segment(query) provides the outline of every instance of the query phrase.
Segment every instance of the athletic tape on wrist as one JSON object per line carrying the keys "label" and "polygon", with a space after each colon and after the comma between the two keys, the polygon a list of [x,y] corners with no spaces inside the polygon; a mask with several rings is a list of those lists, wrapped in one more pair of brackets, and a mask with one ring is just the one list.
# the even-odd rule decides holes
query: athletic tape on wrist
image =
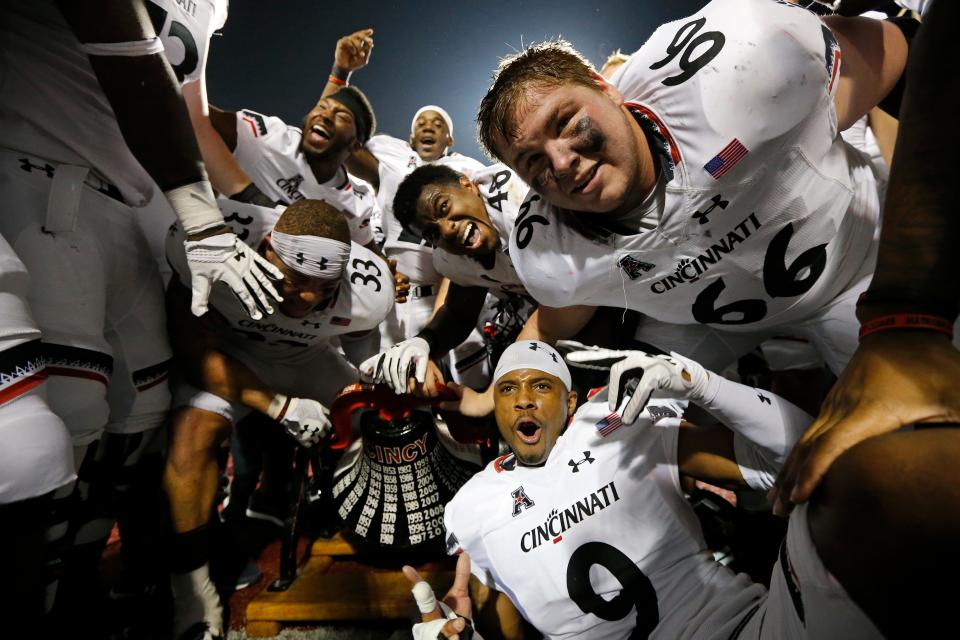
{"label": "athletic tape on wrist", "polygon": [[135,57],[159,54],[164,52],[164,45],[158,36],[151,39],[108,43],[80,43],[80,50],[89,55],[105,57]]}
{"label": "athletic tape on wrist", "polygon": [[284,394],[278,393],[273,398],[267,408],[267,415],[271,418],[278,421],[283,418],[289,406],[291,399]]}
{"label": "athletic tape on wrist", "polygon": [[210,182],[203,180],[163,192],[188,236],[197,233],[225,224],[222,214],[216,204],[216,200]]}
{"label": "athletic tape on wrist", "polygon": [[310,235],[291,235],[273,230],[271,234],[271,244],[278,257],[290,268],[305,275],[326,280],[334,280],[340,277],[350,254],[350,245],[333,239]]}

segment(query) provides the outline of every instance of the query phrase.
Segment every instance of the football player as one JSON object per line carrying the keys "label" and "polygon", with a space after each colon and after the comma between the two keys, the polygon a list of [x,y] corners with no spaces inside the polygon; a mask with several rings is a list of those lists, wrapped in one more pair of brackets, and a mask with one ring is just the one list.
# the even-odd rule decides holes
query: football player
{"label": "football player", "polygon": [[[391,211],[407,234],[422,241],[432,248],[433,265],[436,271],[450,282],[446,295],[428,323],[414,336],[396,344],[379,357],[372,358],[361,367],[365,375],[388,383],[398,394],[413,391],[414,380],[409,380],[408,373],[412,367],[417,391],[429,396],[436,396],[445,383],[436,360],[465,341],[483,317],[488,293],[530,313],[530,299],[518,277],[507,252],[508,238],[518,214],[518,208],[508,195],[511,183],[516,181],[513,173],[506,165],[496,164],[473,173],[472,178],[443,164],[429,164],[416,169],[399,184]],[[486,349],[480,356],[486,360]]]}
{"label": "football player", "polygon": [[[809,339],[835,373],[841,370],[857,344],[853,305],[872,275],[879,208],[875,181],[867,160],[837,136],[881,100],[901,77],[908,41],[894,24],[866,19],[830,17],[823,20],[801,7],[759,0],[714,0],[695,15],[660,27],[608,83],[564,42],[538,44],[504,62],[479,111],[479,136],[488,151],[508,164],[532,187],[526,214],[518,218],[509,253],[530,294],[539,302],[538,323],[542,336],[565,337],[601,305],[634,308],[657,321],[642,324],[638,338],[722,368],[774,331]],[[672,335],[666,323],[699,326],[699,330]]]}
{"label": "football player", "polygon": [[350,239],[350,230],[343,214],[326,202],[301,198],[282,211],[226,200],[221,201],[239,237],[285,275],[281,285],[284,299],[276,312],[259,321],[249,319],[228,292],[214,291],[210,313],[198,319],[186,311],[185,258],[179,244],[184,232],[178,226],[168,239],[168,257],[179,279],[172,280],[167,294],[172,343],[185,383],[177,389],[170,450],[164,479],[172,514],[174,537],[171,563],[176,633],[222,634],[222,609],[208,569],[210,535],[208,524],[218,482],[216,452],[237,421],[254,410],[273,418],[304,447],[316,444],[331,430],[327,407],[342,388],[357,381],[357,370],[337,349],[338,343],[355,364],[367,356],[366,339],[373,335],[393,303],[392,277],[385,260]]}
{"label": "football player", "polygon": [[[449,553],[469,553],[469,594],[464,588],[465,561],[459,561],[453,612],[438,606],[425,585],[413,589],[426,621],[413,627],[415,639],[450,637],[467,626],[471,598],[476,629],[493,637],[523,638],[523,619],[548,638],[872,638],[930,634],[949,621],[949,596],[938,584],[911,579],[923,570],[912,563],[948,553],[959,527],[956,492],[939,490],[953,471],[942,455],[960,453],[948,428],[884,436],[850,450],[829,472],[823,492],[810,504],[794,511],[768,589],[718,564],[707,551],[697,519],[679,484],[684,474],[727,486],[770,487],[783,460],[812,417],[771,393],[731,382],[682,357],[620,352],[625,359],[613,366],[610,389],[600,390],[576,411],[569,370],[559,354],[543,342],[519,341],[506,350],[495,372],[496,424],[513,451],[495,460],[463,486],[444,511]],[[632,426],[619,420],[627,380],[636,380],[642,415]],[[725,426],[699,427],[682,422],[688,401],[704,407]],[[891,475],[886,470],[906,452],[918,463]],[[919,490],[929,511],[916,511]]]}

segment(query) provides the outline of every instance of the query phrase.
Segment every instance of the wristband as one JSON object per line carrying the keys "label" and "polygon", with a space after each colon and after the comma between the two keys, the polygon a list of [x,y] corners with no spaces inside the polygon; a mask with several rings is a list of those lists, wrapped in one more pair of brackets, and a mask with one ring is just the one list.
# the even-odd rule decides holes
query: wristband
{"label": "wristband", "polygon": [[862,324],[859,333],[860,340],[867,336],[878,332],[892,330],[923,330],[941,333],[952,339],[953,335],[953,326],[947,319],[939,316],[915,313],[900,313],[881,316]]}
{"label": "wristband", "polygon": [[346,86],[349,82],[351,72],[338,67],[334,65],[328,78],[328,81],[339,86]]}
{"label": "wristband", "polygon": [[274,396],[269,405],[266,412],[269,417],[277,421],[282,420],[289,406],[291,399],[283,394],[279,393]]}
{"label": "wristband", "polygon": [[251,183],[242,190],[230,196],[230,200],[271,208],[275,207],[277,203],[264,194],[252,181]]}
{"label": "wristband", "polygon": [[225,224],[222,214],[216,204],[216,199],[209,181],[203,180],[163,192],[188,236],[197,233]]}

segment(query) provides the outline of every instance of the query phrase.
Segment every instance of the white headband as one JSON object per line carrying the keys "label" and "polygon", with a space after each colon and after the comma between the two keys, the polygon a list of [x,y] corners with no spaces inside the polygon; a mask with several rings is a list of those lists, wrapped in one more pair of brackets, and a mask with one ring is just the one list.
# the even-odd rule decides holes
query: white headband
{"label": "white headband", "polygon": [[494,378],[494,383],[508,373],[520,369],[536,369],[554,375],[562,381],[569,391],[571,387],[571,374],[562,356],[552,347],[544,342],[529,340],[514,342],[503,353],[495,369]]}
{"label": "white headband", "polygon": [[414,115],[411,125],[411,134],[415,128],[418,117],[426,111],[435,111],[442,117],[448,128],[448,134],[451,138],[453,135],[453,125],[451,116],[446,111],[440,107],[435,105],[427,105],[420,108]]}
{"label": "white headband", "polygon": [[271,244],[276,254],[289,268],[308,276],[328,280],[338,279],[350,254],[350,245],[333,239],[311,235],[291,235],[273,230],[271,234]]}

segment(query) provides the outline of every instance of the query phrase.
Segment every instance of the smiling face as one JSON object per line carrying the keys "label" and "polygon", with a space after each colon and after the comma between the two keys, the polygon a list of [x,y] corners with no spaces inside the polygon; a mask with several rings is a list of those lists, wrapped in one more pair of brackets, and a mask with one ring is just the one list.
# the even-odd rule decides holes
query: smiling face
{"label": "smiling face", "polygon": [[340,283],[340,279],[322,279],[309,276],[294,270],[285,264],[266,242],[262,251],[265,258],[281,271],[285,277],[277,286],[283,300],[279,305],[279,311],[284,315],[291,318],[303,318],[310,314],[322,302],[334,295]]}
{"label": "smiling face", "polygon": [[555,445],[576,407],[576,392],[568,392],[562,380],[539,369],[525,368],[508,372],[496,381],[494,388],[495,418],[501,435],[510,447],[521,464],[532,466],[544,463]]}
{"label": "smiling face", "polygon": [[616,89],[598,78],[596,88],[572,83],[540,88],[531,86],[514,110],[510,139],[497,135],[494,139],[496,151],[520,176],[551,204],[571,211],[618,214],[627,212],[639,204],[645,195],[639,149],[641,144],[646,144],[642,131],[624,107],[622,97]]}
{"label": "smiling face", "polygon": [[410,139],[410,145],[424,162],[432,162],[443,156],[447,148],[453,144],[452,134],[441,114],[433,110],[428,110],[419,114],[414,124]]}
{"label": "smiling face", "polygon": [[301,144],[301,151],[311,159],[324,160],[341,157],[341,162],[358,143],[356,125],[353,113],[340,102],[331,98],[324,98],[318,102],[305,118],[303,138]]}
{"label": "smiling face", "polygon": [[414,228],[425,241],[454,255],[482,256],[492,254],[499,246],[499,234],[491,224],[483,199],[477,187],[464,175],[456,183],[428,184],[423,187],[417,200]]}

